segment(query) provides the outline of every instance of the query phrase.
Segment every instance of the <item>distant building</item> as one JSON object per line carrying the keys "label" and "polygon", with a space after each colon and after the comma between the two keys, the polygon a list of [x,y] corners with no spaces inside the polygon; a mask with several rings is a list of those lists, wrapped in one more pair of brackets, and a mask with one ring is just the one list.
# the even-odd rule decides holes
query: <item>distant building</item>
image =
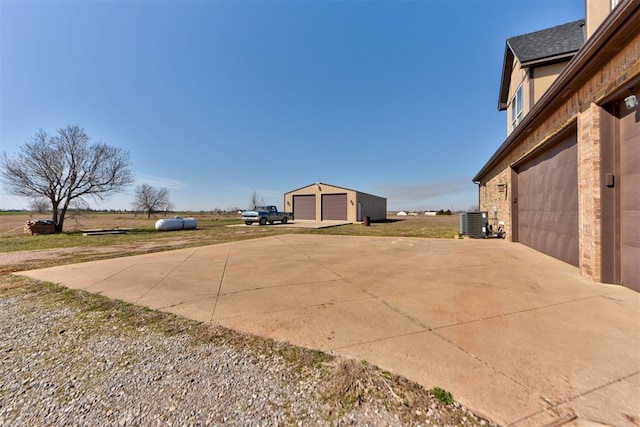
{"label": "distant building", "polygon": [[369,217],[373,221],[386,219],[387,209],[387,199],[382,197],[328,184],[318,182],[284,193],[284,210],[292,212],[295,220],[307,220],[320,221],[333,220],[353,222],[363,221],[364,217]]}

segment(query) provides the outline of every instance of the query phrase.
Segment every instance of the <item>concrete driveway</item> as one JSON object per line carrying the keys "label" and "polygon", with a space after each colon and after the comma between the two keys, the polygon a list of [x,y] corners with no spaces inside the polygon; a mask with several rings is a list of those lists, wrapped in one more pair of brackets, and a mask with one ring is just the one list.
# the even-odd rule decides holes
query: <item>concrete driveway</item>
{"label": "concrete driveway", "polygon": [[500,240],[451,240],[334,236],[286,235],[29,271],[20,274],[81,289],[191,318],[370,362],[429,387],[438,386],[451,391],[456,399],[474,411],[504,425],[535,425],[594,422],[615,425],[636,425],[640,423],[640,294],[619,286],[596,284],[580,276],[576,268],[520,245]]}

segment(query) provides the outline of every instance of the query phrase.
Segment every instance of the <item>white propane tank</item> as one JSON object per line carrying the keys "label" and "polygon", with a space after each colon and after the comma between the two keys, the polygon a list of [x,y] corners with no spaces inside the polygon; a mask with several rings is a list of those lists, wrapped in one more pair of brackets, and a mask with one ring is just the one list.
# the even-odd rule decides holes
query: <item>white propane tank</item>
{"label": "white propane tank", "polygon": [[186,230],[197,229],[197,222],[195,218],[189,218],[175,217],[170,219],[160,219],[155,223],[155,227],[156,231],[165,231]]}

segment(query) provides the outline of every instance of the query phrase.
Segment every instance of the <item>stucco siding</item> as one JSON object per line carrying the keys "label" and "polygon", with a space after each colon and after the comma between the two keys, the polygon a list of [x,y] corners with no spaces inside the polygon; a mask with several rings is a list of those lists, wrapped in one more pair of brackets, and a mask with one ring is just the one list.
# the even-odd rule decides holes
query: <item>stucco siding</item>
{"label": "stucco siding", "polygon": [[532,83],[533,81],[532,105],[539,101],[542,96],[549,88],[566,66],[568,61],[537,67],[533,71],[533,76]]}

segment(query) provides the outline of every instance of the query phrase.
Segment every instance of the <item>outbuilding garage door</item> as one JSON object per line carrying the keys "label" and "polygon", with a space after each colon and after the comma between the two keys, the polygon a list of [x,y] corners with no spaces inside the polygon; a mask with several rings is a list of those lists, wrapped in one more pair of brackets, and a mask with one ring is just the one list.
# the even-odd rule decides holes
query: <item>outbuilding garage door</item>
{"label": "outbuilding garage door", "polygon": [[517,196],[517,204],[518,238],[520,242],[537,250],[576,266],[579,264],[579,249],[577,147],[575,133],[548,150],[537,155],[518,167]]}
{"label": "outbuilding garage door", "polygon": [[315,195],[294,195],[293,198],[293,203],[294,219],[299,220],[316,220],[316,200]]}
{"label": "outbuilding garage door", "polygon": [[347,220],[347,194],[324,194],[322,197],[322,220]]}
{"label": "outbuilding garage door", "polygon": [[640,122],[637,118],[638,112],[631,110],[620,118],[620,233],[621,281],[624,286],[640,291],[640,161]]}

